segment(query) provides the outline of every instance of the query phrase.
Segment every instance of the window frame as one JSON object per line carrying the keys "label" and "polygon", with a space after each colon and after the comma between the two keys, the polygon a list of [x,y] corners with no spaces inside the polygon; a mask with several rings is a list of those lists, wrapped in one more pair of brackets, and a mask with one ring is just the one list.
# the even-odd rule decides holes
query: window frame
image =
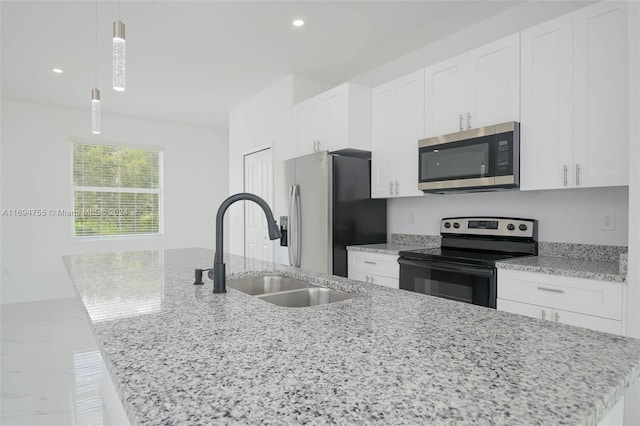
{"label": "window frame", "polygon": [[158,153],[158,187],[157,191],[158,197],[158,233],[124,234],[100,235],[76,235],[75,230],[75,217],[70,215],[70,228],[71,238],[76,241],[98,241],[117,240],[154,239],[159,238],[164,236],[164,147],[156,145],[135,144],[101,139],[96,139],[70,138],[69,143],[69,147],[70,165],[69,170],[71,209],[72,211],[76,209],[75,196],[77,188],[88,188],[79,191],[103,190],[107,188],[111,188],[111,191],[102,191],[106,192],[139,193],[156,193],[155,190],[145,192],[131,191],[129,188],[100,187],[92,187],[76,186],[74,183],[74,148],[76,144],[99,146],[118,148],[138,149],[150,151],[154,151]]}

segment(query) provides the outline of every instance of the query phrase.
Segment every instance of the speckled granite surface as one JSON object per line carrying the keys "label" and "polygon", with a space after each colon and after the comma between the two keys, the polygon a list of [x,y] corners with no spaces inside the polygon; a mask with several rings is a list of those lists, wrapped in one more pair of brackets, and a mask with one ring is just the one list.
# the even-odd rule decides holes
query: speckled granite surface
{"label": "speckled granite surface", "polygon": [[581,259],[539,256],[537,257],[526,257],[505,261],[496,262],[496,267],[506,269],[545,273],[564,276],[583,278],[607,281],[622,282],[626,280],[626,274],[621,274],[620,269],[619,262],[610,262]]}
{"label": "speckled granite surface", "polygon": [[625,252],[620,255],[619,269],[619,273],[626,276],[627,275],[628,267],[628,252]]}
{"label": "speckled granite surface", "polygon": [[347,246],[347,251],[356,251],[372,253],[384,254],[397,255],[400,251],[421,248],[420,246],[404,245],[400,244],[386,243],[380,243],[378,244],[359,245],[353,246]]}
{"label": "speckled granite surface", "polygon": [[546,242],[539,242],[539,255],[545,257],[559,257],[577,259],[582,259],[609,262],[619,262],[621,254],[626,253],[628,249],[626,246],[612,246],[602,245],[580,244],[568,243]]}
{"label": "speckled granite surface", "polygon": [[310,308],[283,308],[233,290],[221,295],[212,294],[212,284],[192,286],[194,268],[210,266],[214,252],[202,248],[145,252],[81,255],[63,259],[89,314],[106,365],[133,425],[293,423],[386,424],[596,424],[623,394],[625,389],[640,377],[640,341],[442,299],[319,274],[308,274],[294,269],[234,256],[226,260],[230,278],[273,271],[360,295],[356,299]]}
{"label": "speckled granite surface", "polygon": [[405,245],[424,248],[439,247],[441,243],[441,236],[424,235],[412,234],[391,234],[391,243],[401,245]]}
{"label": "speckled granite surface", "polygon": [[391,234],[391,242],[387,243],[374,244],[351,246],[346,247],[348,251],[358,251],[374,253],[397,255],[400,251],[424,248],[434,248],[440,246],[441,236],[414,235],[412,234]]}

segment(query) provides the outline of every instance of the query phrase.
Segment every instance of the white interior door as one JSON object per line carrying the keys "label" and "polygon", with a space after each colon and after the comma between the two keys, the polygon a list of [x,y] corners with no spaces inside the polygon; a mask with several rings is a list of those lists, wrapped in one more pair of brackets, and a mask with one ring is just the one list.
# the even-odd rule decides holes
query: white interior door
{"label": "white interior door", "polygon": [[[244,156],[244,191],[258,196],[264,199],[273,211],[273,196],[272,149],[266,149]],[[245,201],[245,249],[243,254],[247,257],[273,262],[273,243],[268,237],[267,222],[263,211],[255,202]]]}

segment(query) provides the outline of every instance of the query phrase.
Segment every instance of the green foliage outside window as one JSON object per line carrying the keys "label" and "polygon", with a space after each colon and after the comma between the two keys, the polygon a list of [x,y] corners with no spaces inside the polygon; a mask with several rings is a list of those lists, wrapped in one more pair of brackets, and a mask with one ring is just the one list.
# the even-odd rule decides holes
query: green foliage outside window
{"label": "green foliage outside window", "polygon": [[73,168],[75,236],[118,235],[155,234],[160,232],[159,206],[160,202],[160,153],[156,151],[118,147],[82,144],[76,142],[74,149]]}

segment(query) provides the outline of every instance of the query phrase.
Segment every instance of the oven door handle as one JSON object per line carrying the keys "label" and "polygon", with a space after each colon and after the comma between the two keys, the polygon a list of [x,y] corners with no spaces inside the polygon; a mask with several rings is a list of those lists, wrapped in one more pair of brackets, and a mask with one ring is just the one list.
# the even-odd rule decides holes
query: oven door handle
{"label": "oven door handle", "polygon": [[475,268],[462,265],[457,265],[446,263],[438,263],[423,261],[416,261],[407,259],[399,258],[397,262],[401,265],[405,265],[425,269],[431,269],[449,272],[462,273],[466,273],[470,275],[489,277],[493,277],[496,273],[494,268],[487,269]]}

